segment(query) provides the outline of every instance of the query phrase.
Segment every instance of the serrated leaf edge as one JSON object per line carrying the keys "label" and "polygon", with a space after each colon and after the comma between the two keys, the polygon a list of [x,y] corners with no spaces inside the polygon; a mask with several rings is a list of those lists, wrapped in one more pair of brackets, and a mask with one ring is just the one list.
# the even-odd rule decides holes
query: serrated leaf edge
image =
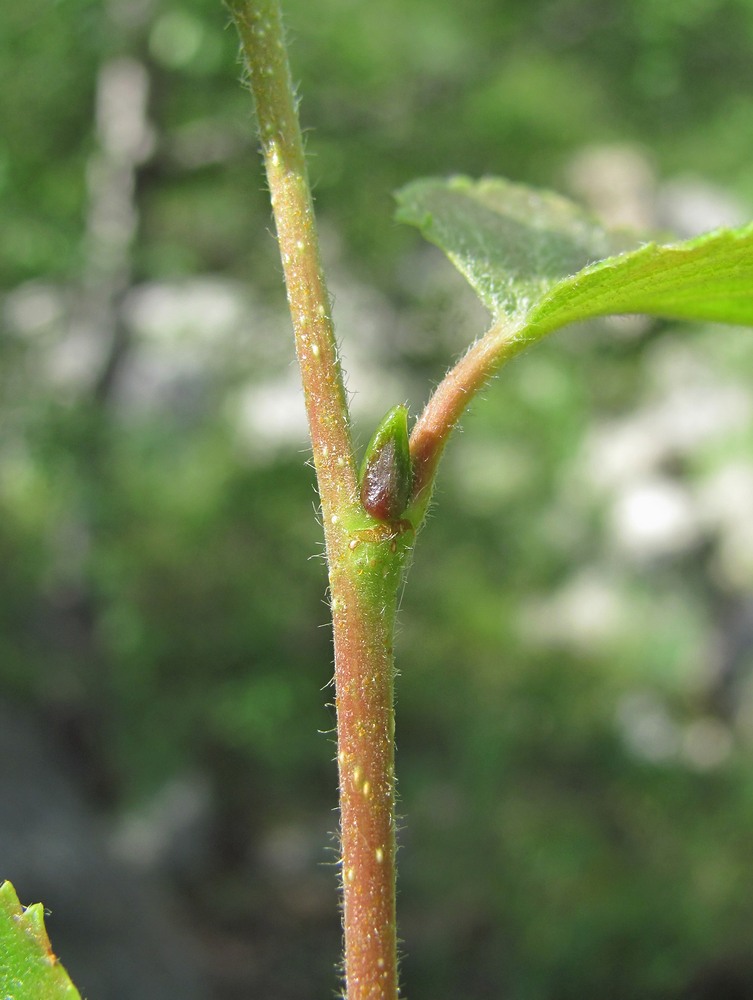
{"label": "serrated leaf edge", "polygon": [[[644,313],[637,309],[625,310],[605,308],[588,309],[581,306],[568,308],[570,316],[547,323],[545,319],[537,320],[537,314],[544,313],[551,303],[569,290],[580,291],[579,286],[587,285],[589,277],[607,270],[616,270],[664,254],[670,254],[678,257],[687,256],[705,248],[710,244],[718,244],[722,250],[725,243],[731,245],[753,239],[753,222],[741,227],[733,229],[727,227],[711,231],[689,240],[666,244],[653,241],[644,244],[635,250],[608,257],[589,265],[572,275],[556,282],[530,311],[520,324],[516,339],[526,343],[533,342],[543,336],[570,323],[601,316],[618,315],[627,312]],[[672,316],[672,311],[658,311],[645,314]],[[655,275],[646,275],[647,285],[655,283]],[[675,268],[680,271],[683,262],[678,260]],[[628,286],[635,290],[635,280]]]}
{"label": "serrated leaf edge", "polygon": [[26,937],[31,939],[40,952],[40,956],[51,968],[58,979],[58,986],[63,988],[66,996],[73,1000],[80,1000],[80,995],[71,981],[65,968],[53,950],[44,922],[44,907],[42,903],[36,903],[25,906],[21,903],[13,885],[10,881],[6,880],[0,883],[0,915],[5,914],[20,930]]}

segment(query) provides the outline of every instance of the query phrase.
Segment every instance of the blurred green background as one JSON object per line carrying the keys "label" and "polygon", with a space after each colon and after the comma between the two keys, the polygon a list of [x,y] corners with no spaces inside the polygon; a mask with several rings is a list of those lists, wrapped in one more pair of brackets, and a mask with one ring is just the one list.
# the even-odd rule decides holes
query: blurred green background
{"label": "blurred green background", "polygon": [[[104,861],[159,896],[158,922],[179,927],[198,997],[313,1000],[334,995],[339,946],[335,875],[335,774],[324,566],[297,374],[250,107],[227,14],[216,0],[9,0],[0,7],[0,698],[9,718],[30,720],[100,834]],[[435,508],[420,541],[402,604],[398,641],[398,767],[402,816],[399,906],[405,995],[414,1000],[753,999],[753,336],[750,331],[650,323],[634,318],[567,330],[512,364],[473,408],[443,462]],[[684,235],[753,217],[753,0],[383,0],[288,0],[286,18],[339,333],[361,445],[387,408],[406,399],[415,415],[452,358],[486,326],[484,312],[438,252],[392,221],[392,190],[422,174],[497,174],[571,193],[617,221]],[[49,921],[54,945],[90,999],[190,995],[150,976],[137,992],[99,947],[96,921],[84,943],[66,931],[81,883],[59,861],[51,866],[67,886]],[[46,786],[27,781],[35,842],[0,829],[0,875],[51,902],[36,861],[63,838]],[[5,783],[26,781],[20,765],[5,768]]]}

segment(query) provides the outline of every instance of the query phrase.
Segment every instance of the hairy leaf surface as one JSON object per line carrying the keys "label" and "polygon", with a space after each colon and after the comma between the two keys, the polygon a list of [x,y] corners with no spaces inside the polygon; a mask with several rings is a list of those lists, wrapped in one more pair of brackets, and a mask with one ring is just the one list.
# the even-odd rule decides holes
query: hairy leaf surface
{"label": "hairy leaf surface", "polygon": [[572,202],[553,193],[537,191],[499,179],[472,180],[460,177],[447,180],[421,179],[398,192],[398,219],[413,225],[447,254],[497,318],[506,317],[514,324],[518,341],[531,342],[566,324],[604,314],[643,313],[673,318],[753,325],[753,224],[734,230],[720,230],[686,242],[664,245],[649,243],[636,248],[636,238],[607,230]]}

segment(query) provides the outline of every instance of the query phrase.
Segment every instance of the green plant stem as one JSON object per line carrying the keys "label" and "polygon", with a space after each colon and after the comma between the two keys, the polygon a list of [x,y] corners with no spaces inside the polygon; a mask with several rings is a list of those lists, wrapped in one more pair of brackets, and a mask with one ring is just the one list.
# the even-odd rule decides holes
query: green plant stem
{"label": "green plant stem", "polygon": [[413,467],[413,499],[409,508],[417,525],[422,521],[429,503],[438,465],[449,436],[464,411],[477,393],[499,369],[503,364],[524,348],[525,343],[516,338],[517,330],[506,320],[498,320],[485,335],[475,342],[438,385],[415,424],[410,437],[410,450]]}
{"label": "green plant stem", "polygon": [[279,7],[277,0],[229,0],[228,4],[240,34],[254,100],[285,280],[304,392],[318,482],[325,517],[356,505],[356,471],[350,432],[348,408],[331,315],[330,300],[323,275],[311,195]]}
{"label": "green plant stem", "polygon": [[347,404],[318,248],[312,202],[277,0],[229,0],[229,6],[240,34],[255,104],[302,378],[323,515],[334,634],[346,1000],[396,1000],[398,994],[395,904],[393,641],[395,607],[402,570],[412,541],[412,532],[398,538],[364,511],[359,499]]}
{"label": "green plant stem", "polygon": [[[362,573],[345,573],[332,611],[336,646],[336,672],[340,806],[346,994],[347,1000],[396,1000],[398,994],[395,895],[395,830],[393,641],[396,589],[394,580],[384,581],[382,567],[394,562],[389,552],[379,553],[380,546],[367,542],[359,543]],[[381,604],[373,598],[382,596]]]}

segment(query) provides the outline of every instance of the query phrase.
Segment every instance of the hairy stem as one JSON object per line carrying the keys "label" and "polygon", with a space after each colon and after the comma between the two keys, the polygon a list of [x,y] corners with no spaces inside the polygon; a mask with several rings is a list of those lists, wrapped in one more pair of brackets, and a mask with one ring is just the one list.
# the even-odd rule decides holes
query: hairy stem
{"label": "hairy stem", "polygon": [[400,537],[366,513],[359,499],[346,398],[321,265],[309,185],[277,0],[228,0],[241,37],[256,109],[303,384],[323,515],[334,631],[346,1000],[396,1000],[398,995],[395,904],[393,641],[396,595],[412,537]]}
{"label": "hairy stem", "polygon": [[[396,588],[389,584],[381,606],[373,600],[374,575],[368,567],[364,582],[348,573],[332,612],[337,643],[336,670],[341,841],[346,1000],[396,1000],[398,994],[395,895],[395,829],[393,640]],[[374,562],[373,544],[364,542],[363,563]]]}
{"label": "hairy stem", "polygon": [[413,469],[413,498],[411,509],[417,524],[421,521],[428,505],[439,461],[450,434],[464,411],[476,394],[502,365],[526,345],[515,337],[516,330],[501,318],[475,343],[447,374],[433,393],[413,428],[410,439],[410,450]]}
{"label": "hairy stem", "polygon": [[356,475],[345,391],[331,317],[330,300],[323,275],[313,209],[278,0],[228,0],[241,38],[256,112],[295,337],[297,355],[300,366],[316,470],[325,519],[356,502]]}

